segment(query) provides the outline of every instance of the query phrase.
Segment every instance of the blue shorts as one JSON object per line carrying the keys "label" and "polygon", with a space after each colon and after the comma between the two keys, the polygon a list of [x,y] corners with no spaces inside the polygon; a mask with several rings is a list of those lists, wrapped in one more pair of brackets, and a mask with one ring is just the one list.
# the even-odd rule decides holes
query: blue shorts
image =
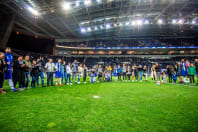
{"label": "blue shorts", "polygon": [[182,76],[185,76],[183,77],[187,76],[187,71],[182,71]]}
{"label": "blue shorts", "polygon": [[11,70],[7,70],[4,74],[4,78],[5,80],[12,79],[12,71]]}
{"label": "blue shorts", "polygon": [[116,73],[114,73],[114,76],[118,76],[118,74]]}
{"label": "blue shorts", "polygon": [[55,78],[62,78],[62,73],[57,71],[56,73],[55,71]]}

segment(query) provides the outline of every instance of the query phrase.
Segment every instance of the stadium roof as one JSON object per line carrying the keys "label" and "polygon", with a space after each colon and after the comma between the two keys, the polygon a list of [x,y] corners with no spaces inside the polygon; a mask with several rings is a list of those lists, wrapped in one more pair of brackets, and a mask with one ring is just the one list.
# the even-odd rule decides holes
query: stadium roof
{"label": "stadium roof", "polygon": [[198,31],[198,0],[5,0],[0,2],[0,12],[8,14],[16,14],[16,23],[14,29],[17,31],[29,32],[35,35],[49,36],[50,37],[56,38],[57,41],[78,40],[108,39],[126,39],[130,38],[167,37],[183,38],[188,37],[197,37]]}

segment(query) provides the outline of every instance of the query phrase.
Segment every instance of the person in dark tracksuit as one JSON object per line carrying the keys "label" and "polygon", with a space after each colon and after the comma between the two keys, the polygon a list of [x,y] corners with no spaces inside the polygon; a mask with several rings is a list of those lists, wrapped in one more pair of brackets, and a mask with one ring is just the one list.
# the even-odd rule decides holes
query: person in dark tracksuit
{"label": "person in dark tracksuit", "polygon": [[24,71],[25,65],[25,64],[23,60],[23,56],[19,56],[18,58],[19,59],[15,61],[13,67],[13,75],[14,87],[16,87],[17,83],[19,83],[19,87],[22,91],[23,89],[23,88],[25,85],[25,71],[24,73],[25,69]]}
{"label": "person in dark tracksuit", "polygon": [[4,59],[4,53],[0,52],[0,94],[4,94],[7,93],[3,91],[4,75],[4,73],[6,70],[7,65]]}
{"label": "person in dark tracksuit", "polygon": [[37,80],[38,72],[39,72],[39,68],[35,60],[33,60],[32,70],[31,70],[30,74],[32,78],[31,87],[34,88],[35,88]]}

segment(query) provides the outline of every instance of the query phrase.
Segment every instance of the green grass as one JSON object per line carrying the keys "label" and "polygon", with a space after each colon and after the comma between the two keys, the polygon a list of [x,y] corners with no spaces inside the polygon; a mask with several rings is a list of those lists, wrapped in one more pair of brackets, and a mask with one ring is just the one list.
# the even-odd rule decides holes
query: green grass
{"label": "green grass", "polygon": [[[37,88],[14,93],[9,92],[5,95],[0,95],[0,132],[9,131],[11,132],[18,131],[36,132],[41,131],[73,131],[82,132],[86,131],[95,132],[142,132],[146,131],[153,132],[167,131],[172,132],[182,131],[186,132],[191,131],[198,132],[198,87],[168,84],[163,84],[159,86],[151,82],[109,82],[111,83],[89,84],[84,84],[59,87]],[[101,97],[97,99],[92,97],[95,95]]]}

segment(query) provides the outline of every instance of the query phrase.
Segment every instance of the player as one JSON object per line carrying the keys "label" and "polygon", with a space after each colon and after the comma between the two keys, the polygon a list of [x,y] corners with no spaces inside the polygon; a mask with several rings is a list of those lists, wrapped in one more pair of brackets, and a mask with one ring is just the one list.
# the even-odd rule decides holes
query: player
{"label": "player", "polygon": [[61,59],[58,59],[58,62],[56,64],[57,71],[55,72],[56,82],[56,86],[58,86],[58,80],[61,87],[62,85],[62,79],[61,66]]}
{"label": "player", "polygon": [[14,88],[14,84],[12,78],[13,80],[12,73],[12,65],[13,57],[11,53],[11,50],[8,46],[5,50],[5,61],[7,65],[7,69],[5,73],[5,80],[8,80],[9,81],[9,85],[11,89],[12,92],[16,92],[19,90]]}

